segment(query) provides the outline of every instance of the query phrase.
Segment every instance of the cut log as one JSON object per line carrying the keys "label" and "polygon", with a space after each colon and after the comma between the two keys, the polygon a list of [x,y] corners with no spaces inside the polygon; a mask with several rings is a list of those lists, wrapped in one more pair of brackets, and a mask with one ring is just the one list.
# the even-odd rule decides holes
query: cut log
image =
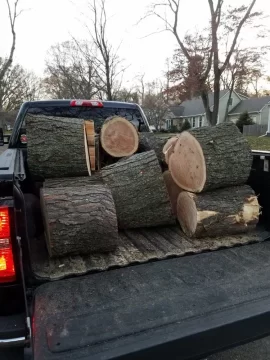
{"label": "cut log", "polygon": [[163,148],[167,141],[167,139],[163,139],[159,138],[153,133],[146,132],[142,132],[140,133],[139,134],[139,147],[138,152],[140,153],[149,151],[154,150],[158,159],[161,164],[165,163],[165,156],[163,152]]}
{"label": "cut log", "polygon": [[247,141],[234,124],[230,122],[211,127],[202,127],[186,132],[181,133],[174,147],[173,153],[169,157],[169,169],[174,180],[178,186],[188,191],[195,192],[199,192],[224,187],[244,184],[246,183],[250,173],[252,161],[252,156],[250,147]]}
{"label": "cut log", "polygon": [[246,185],[238,186],[215,190],[210,192],[198,194],[194,194],[184,191],[179,194],[177,202],[177,216],[183,231],[190,237],[211,237],[229,235],[244,233],[250,230],[254,229],[259,219],[259,213],[260,209],[257,198],[251,188]]}
{"label": "cut log", "polygon": [[137,151],[139,142],[137,129],[132,123],[123,117],[113,116],[105,120],[102,126],[100,136],[100,140],[102,148],[110,155],[117,158],[122,157],[129,156],[133,154]]}
{"label": "cut log", "polygon": [[96,155],[95,138],[95,134],[94,121],[92,120],[86,120],[84,124],[85,130],[86,140],[88,147],[89,159],[91,170],[91,171],[95,171],[96,169]]}
{"label": "cut log", "polygon": [[178,186],[174,181],[169,171],[168,170],[163,173],[163,177],[169,196],[171,203],[173,214],[176,218],[177,214],[177,202],[178,196],[182,190],[182,189],[178,187]]}
{"label": "cut log", "polygon": [[60,186],[44,187],[41,191],[41,205],[48,251],[51,257],[72,254],[86,254],[98,252],[106,252],[114,250],[116,246],[118,235],[116,211],[110,190],[105,185],[95,185],[91,184],[78,187],[74,186],[70,187],[62,186],[61,179],[58,179]]}
{"label": "cut log", "polygon": [[102,169],[101,174],[104,181],[110,188],[114,199],[116,208],[119,228],[125,229],[129,228],[148,227],[169,224],[173,224],[175,221],[173,216],[169,198],[158,161],[154,151],[150,151],[135,155]]}
{"label": "cut log", "polygon": [[174,136],[167,140],[167,141],[163,148],[163,153],[165,156],[165,161],[168,165],[169,163],[169,159],[171,154],[173,153],[175,145],[178,139],[178,136]]}
{"label": "cut log", "polygon": [[26,119],[27,139],[28,137],[27,150],[27,161],[31,174],[48,178],[57,177],[90,175],[92,171],[88,168],[86,159],[88,159],[87,146],[85,146],[84,125],[84,121],[80,119],[56,117],[51,117],[40,115],[27,115]]}

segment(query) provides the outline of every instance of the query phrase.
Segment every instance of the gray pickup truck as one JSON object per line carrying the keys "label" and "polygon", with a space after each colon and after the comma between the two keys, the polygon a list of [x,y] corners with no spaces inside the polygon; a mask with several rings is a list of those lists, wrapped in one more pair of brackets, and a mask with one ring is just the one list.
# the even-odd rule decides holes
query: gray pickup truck
{"label": "gray pickup truck", "polygon": [[189,241],[183,237],[177,226],[122,231],[118,248],[115,253],[65,257],[50,259],[47,252],[40,207],[39,194],[44,179],[32,177],[27,165],[27,130],[24,123],[26,113],[92,119],[98,127],[109,116],[118,114],[136,123],[140,131],[149,131],[148,123],[139,105],[117,102],[104,102],[78,101],[56,100],[23,103],[11,135],[8,149],[0,157],[0,360],[3,347],[12,346],[24,347],[28,358],[36,360],[100,360],[165,359],[199,359],[211,354],[270,334],[270,284],[268,270],[270,270],[270,199],[269,152],[253,152],[253,164],[248,182],[258,196],[262,210],[256,231],[245,235],[220,238],[213,240]]}

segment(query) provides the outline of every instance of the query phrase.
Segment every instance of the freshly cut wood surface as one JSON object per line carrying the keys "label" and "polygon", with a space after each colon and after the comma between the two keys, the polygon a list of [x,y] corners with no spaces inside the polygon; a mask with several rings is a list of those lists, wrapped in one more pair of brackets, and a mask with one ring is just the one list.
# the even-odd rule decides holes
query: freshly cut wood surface
{"label": "freshly cut wood surface", "polygon": [[177,202],[178,196],[182,190],[182,189],[178,187],[178,186],[174,181],[169,171],[168,170],[163,173],[163,178],[168,192],[171,203],[173,214],[175,216],[177,216]]}
{"label": "freshly cut wood surface", "polygon": [[247,141],[234,124],[230,122],[226,122],[212,127],[203,127],[194,129],[188,132],[181,133],[174,147],[174,150],[169,159],[169,169],[175,182],[180,187],[188,191],[194,192],[198,192],[235,185],[240,185],[246,183],[250,173],[252,161],[252,156],[250,147]]}
{"label": "freshly cut wood surface", "polygon": [[210,237],[232,235],[246,232],[254,229],[259,219],[259,213],[260,209],[257,198],[252,189],[246,185],[221,189],[199,194],[195,194],[183,191],[179,194],[177,202],[177,216],[183,231],[190,237]]}
{"label": "freshly cut wood surface", "polygon": [[102,126],[100,136],[100,140],[102,148],[111,156],[116,158],[121,157],[129,156],[135,153],[138,149],[139,139],[137,130],[135,126],[131,122],[126,119],[122,117],[117,116],[113,116],[105,120]]}
{"label": "freshly cut wood surface", "polygon": [[170,202],[159,163],[154,151],[150,151],[137,154],[102,169],[101,174],[104,181],[110,188],[114,199],[117,212],[118,222],[118,227],[124,229],[129,228],[148,227],[169,224],[173,224],[175,221],[173,216]]}
{"label": "freshly cut wood surface", "polygon": [[86,140],[88,146],[88,150],[90,166],[91,170],[94,171],[96,170],[96,155],[95,138],[95,134],[94,121],[92,120],[86,120],[84,124],[85,128]]}
{"label": "freshly cut wood surface", "polygon": [[81,254],[86,254],[98,252],[105,252],[114,250],[117,244],[118,233],[116,212],[113,199],[110,190],[105,186],[101,184],[87,184],[84,182],[83,186],[66,186],[66,180],[63,187],[61,183],[61,179],[58,179],[59,186],[54,185],[50,187],[45,186],[41,191],[41,205],[45,230],[48,251],[51,257],[58,256]]}
{"label": "freshly cut wood surface", "polygon": [[42,115],[26,115],[26,127],[28,140],[27,147],[27,161],[31,174],[41,176],[47,178],[73,176],[83,176],[91,174],[91,170],[87,166],[87,160],[88,155],[86,151],[84,129],[84,121],[80,119],[72,118],[54,117],[50,117]]}
{"label": "freshly cut wood surface", "polygon": [[168,139],[163,148],[163,155],[164,153],[166,163],[169,164],[169,159],[171,154],[173,153],[175,145],[178,139],[178,136],[174,136],[169,139]]}

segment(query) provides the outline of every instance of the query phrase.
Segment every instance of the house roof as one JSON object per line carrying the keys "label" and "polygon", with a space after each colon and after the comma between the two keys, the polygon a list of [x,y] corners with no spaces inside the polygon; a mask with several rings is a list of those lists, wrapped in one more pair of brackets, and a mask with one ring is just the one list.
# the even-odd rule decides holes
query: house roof
{"label": "house roof", "polygon": [[[182,116],[189,116],[203,114],[205,113],[205,111],[201,97],[197,97],[190,100],[187,100],[185,101],[180,105],[185,108],[184,109]],[[209,98],[209,103],[210,107],[212,107],[214,103],[214,96],[213,92],[208,94]],[[225,90],[221,90],[220,93],[220,98],[224,96],[228,91],[227,89]]]}
{"label": "house roof", "polygon": [[246,111],[251,112],[259,112],[270,100],[270,96],[266,96],[264,97],[255,98],[251,98],[244,100],[242,100],[236,107],[231,110],[229,114],[238,114],[242,113]]}
{"label": "house roof", "polygon": [[173,113],[172,114],[176,117],[180,117],[182,116],[184,112],[184,108],[183,106],[175,105],[176,106],[171,106],[169,107],[169,111]]}

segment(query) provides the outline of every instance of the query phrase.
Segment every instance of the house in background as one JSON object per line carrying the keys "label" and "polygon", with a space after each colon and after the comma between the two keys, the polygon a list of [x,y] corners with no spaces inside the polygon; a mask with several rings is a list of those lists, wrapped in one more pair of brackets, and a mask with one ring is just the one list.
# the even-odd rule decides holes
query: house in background
{"label": "house in background", "polygon": [[[203,103],[201,97],[197,97],[190,100],[186,100],[179,106],[170,107],[170,111],[168,113],[168,117],[166,117],[165,126],[166,129],[170,129],[172,125],[177,127],[179,130],[184,120],[188,120],[192,127],[197,127],[206,126],[207,122],[204,108]],[[219,108],[218,123],[223,122],[225,115],[227,103],[229,98],[229,94],[230,94],[228,90],[220,90],[220,99]],[[235,91],[233,91],[231,96],[229,108],[229,113],[235,108],[243,101],[249,99],[245,96],[240,94]],[[210,109],[213,110],[214,98],[214,93],[208,93],[209,99]],[[178,110],[175,109],[178,108]]]}
{"label": "house in background", "polygon": [[268,125],[269,110],[270,100],[270,96],[263,96],[265,97],[255,98],[251,98],[243,100],[235,107],[229,112],[228,118],[235,123],[238,119],[240,115],[241,114],[246,111],[248,112],[250,117],[254,122],[255,124],[262,125]]}

